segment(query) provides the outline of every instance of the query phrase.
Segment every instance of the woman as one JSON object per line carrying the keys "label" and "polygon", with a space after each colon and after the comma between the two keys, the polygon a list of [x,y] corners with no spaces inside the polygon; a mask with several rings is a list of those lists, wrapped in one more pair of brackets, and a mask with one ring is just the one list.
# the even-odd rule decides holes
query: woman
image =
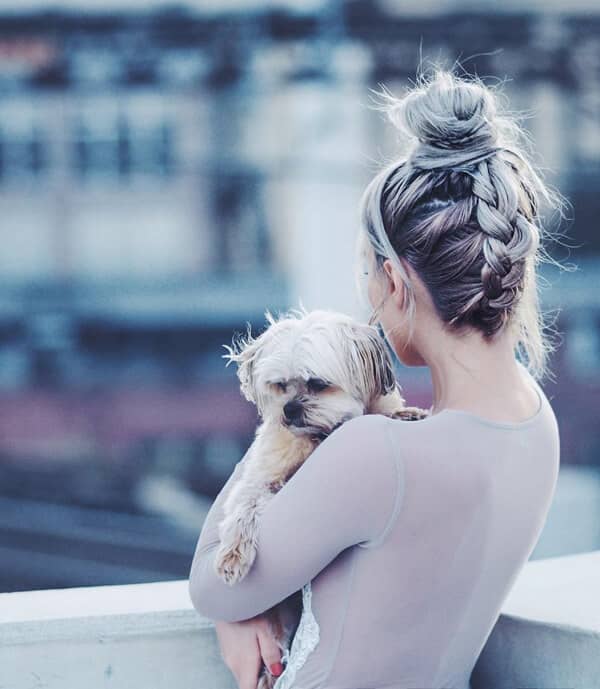
{"label": "woman", "polygon": [[399,100],[385,93],[387,114],[413,143],[407,155],[381,171],[368,186],[362,200],[361,254],[368,269],[368,296],[391,347],[405,365],[427,365],[432,373],[433,401],[430,418],[408,422],[371,414],[350,420],[330,434],[271,501],[261,517],[258,557],[246,579],[229,588],[211,571],[221,504],[236,478],[242,459],[210,510],[199,539],[190,576],[190,597],[199,612],[215,620],[222,653],[242,689],[254,689],[262,662],[280,674],[280,655],[261,614],[311,581],[312,615],[320,630],[318,643],[300,639],[306,651],[290,685],[297,689],[450,687],[468,689],[471,671],[497,619],[508,592],[536,544],[553,497],[559,466],[559,434],[551,405],[534,379],[543,373],[547,348],[537,307],[535,266],[540,250],[539,204],[551,197],[519,148],[517,127],[498,111],[493,92],[481,84],[440,72]]}

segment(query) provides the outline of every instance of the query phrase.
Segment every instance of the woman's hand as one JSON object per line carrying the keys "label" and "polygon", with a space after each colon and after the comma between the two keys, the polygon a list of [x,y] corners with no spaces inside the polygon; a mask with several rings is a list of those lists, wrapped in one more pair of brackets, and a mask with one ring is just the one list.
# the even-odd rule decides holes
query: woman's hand
{"label": "woman's hand", "polygon": [[235,622],[214,621],[221,653],[224,661],[233,674],[240,689],[256,689],[261,668],[263,663],[270,669],[272,674],[277,676],[281,674],[283,670],[281,663],[281,651],[272,633],[268,619],[263,613],[247,620]]}

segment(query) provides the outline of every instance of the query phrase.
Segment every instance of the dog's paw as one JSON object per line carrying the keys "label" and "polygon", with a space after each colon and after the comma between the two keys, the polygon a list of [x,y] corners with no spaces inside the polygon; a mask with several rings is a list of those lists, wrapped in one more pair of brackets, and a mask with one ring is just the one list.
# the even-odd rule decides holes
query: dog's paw
{"label": "dog's paw", "polygon": [[414,420],[420,420],[425,418],[429,416],[429,412],[420,408],[414,407],[407,407],[395,412],[391,416],[391,418],[405,420],[409,421]]}
{"label": "dog's paw", "polygon": [[244,578],[249,570],[253,560],[243,555],[237,547],[233,549],[220,549],[217,553],[215,561],[215,569],[218,575],[227,583],[232,585]]}

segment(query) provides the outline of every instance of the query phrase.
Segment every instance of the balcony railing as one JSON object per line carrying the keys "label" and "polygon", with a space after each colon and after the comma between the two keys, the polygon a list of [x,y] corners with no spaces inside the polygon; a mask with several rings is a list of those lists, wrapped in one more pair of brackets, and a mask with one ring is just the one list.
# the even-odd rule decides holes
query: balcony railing
{"label": "balcony railing", "polygon": [[[5,689],[98,689],[102,687],[124,689],[236,689],[234,678],[222,661],[213,623],[197,614],[189,600],[187,580],[146,584],[88,587],[0,594],[0,688]],[[569,556],[530,561],[522,571],[483,650],[471,678],[472,689],[592,689],[600,687],[600,550]]]}

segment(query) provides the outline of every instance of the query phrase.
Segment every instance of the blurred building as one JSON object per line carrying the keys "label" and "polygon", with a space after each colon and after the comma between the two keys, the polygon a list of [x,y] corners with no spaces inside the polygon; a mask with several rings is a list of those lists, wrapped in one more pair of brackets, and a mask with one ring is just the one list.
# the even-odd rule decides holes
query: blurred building
{"label": "blurred building", "polygon": [[[365,315],[354,291],[352,270],[359,195],[382,160],[398,153],[395,131],[370,106],[369,89],[383,83],[395,92],[415,76],[420,56],[452,62],[460,57],[466,70],[504,84],[513,109],[528,113],[526,121],[548,179],[573,203],[575,219],[568,231],[582,272],[560,276],[558,286],[542,294],[546,307],[563,307],[557,324],[566,334],[556,362],[557,382],[547,387],[561,418],[567,463],[598,463],[600,438],[594,416],[600,389],[599,236],[594,223],[600,212],[600,13],[592,3],[505,5],[501,13],[493,3],[421,4],[408,14],[403,3],[387,1],[137,3],[122,11],[118,4],[57,1],[0,5],[0,456],[9,464],[65,458],[134,464],[136,456],[158,457],[164,439],[179,445],[181,462],[194,474],[200,489],[214,488],[250,438],[256,422],[254,411],[240,396],[234,372],[221,357],[235,330],[262,328],[265,308],[327,307]],[[423,371],[401,371],[415,402],[425,403],[427,394]],[[218,467],[208,482],[209,466]]]}

